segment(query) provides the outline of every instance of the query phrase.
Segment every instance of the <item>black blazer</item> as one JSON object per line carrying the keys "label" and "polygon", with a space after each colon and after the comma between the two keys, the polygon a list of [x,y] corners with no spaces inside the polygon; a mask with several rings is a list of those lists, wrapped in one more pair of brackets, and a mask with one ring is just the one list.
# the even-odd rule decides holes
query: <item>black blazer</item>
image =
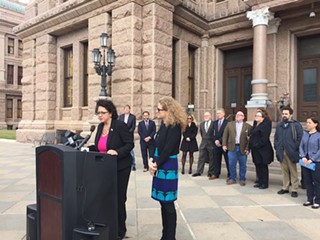
{"label": "black blazer", "polygon": [[[180,125],[172,125],[166,126],[163,124],[161,124],[160,128],[156,136],[156,145],[158,149],[159,158],[156,162],[158,167],[159,167],[168,160],[169,156],[175,155],[179,153],[179,148],[181,140],[181,130]],[[149,156],[152,157],[154,156]]]}
{"label": "black blazer", "polygon": [[[138,125],[138,133],[140,137],[140,144],[143,145],[152,145],[156,142],[154,142],[154,138],[156,131],[156,126],[154,121],[149,119],[149,123],[148,128],[147,130],[145,124],[144,120],[140,121]],[[144,137],[145,139],[147,137],[151,137],[150,141],[148,143],[144,141]]]}
{"label": "black blazer", "polygon": [[[213,123],[214,130],[213,141],[219,140],[220,144],[222,144],[222,138],[224,131],[224,130],[227,125],[228,121],[225,119],[224,118],[222,125],[221,124],[220,130],[218,130],[218,126],[219,120],[215,120]],[[216,146],[215,143],[214,146]]]}
{"label": "black blazer", "polygon": [[[107,150],[113,149],[113,150],[117,151],[118,154],[117,159],[117,167],[118,171],[125,168],[130,167],[132,162],[132,158],[130,152],[133,149],[134,145],[133,138],[133,134],[129,132],[127,125],[125,123],[118,120],[113,119],[111,123],[107,144]],[[98,142],[102,133],[103,127],[104,127],[104,123],[99,123],[95,139],[95,150],[98,151],[97,146],[98,146]]]}
{"label": "black blazer", "polygon": [[[136,127],[136,116],[130,113],[128,117],[127,125],[129,130],[129,132],[133,133]],[[121,114],[119,117],[119,121],[120,119],[123,123],[124,121],[125,114]]]}

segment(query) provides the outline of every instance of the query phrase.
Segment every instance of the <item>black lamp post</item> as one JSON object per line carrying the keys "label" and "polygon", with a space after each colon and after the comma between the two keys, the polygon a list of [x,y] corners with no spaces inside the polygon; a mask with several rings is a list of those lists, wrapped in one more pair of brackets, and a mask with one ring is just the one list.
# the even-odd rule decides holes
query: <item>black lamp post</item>
{"label": "black lamp post", "polygon": [[[106,97],[107,95],[107,91],[106,86],[107,88],[107,82],[106,80],[107,76],[111,76],[112,72],[112,69],[115,64],[115,60],[116,58],[114,50],[112,48],[108,48],[107,45],[108,36],[106,33],[102,33],[100,37],[100,43],[102,50],[102,55],[99,48],[95,48],[92,50],[94,67],[96,71],[97,74],[101,76],[101,90],[99,96]],[[106,49],[107,51],[107,60],[106,57]],[[102,64],[101,62],[102,59]]]}

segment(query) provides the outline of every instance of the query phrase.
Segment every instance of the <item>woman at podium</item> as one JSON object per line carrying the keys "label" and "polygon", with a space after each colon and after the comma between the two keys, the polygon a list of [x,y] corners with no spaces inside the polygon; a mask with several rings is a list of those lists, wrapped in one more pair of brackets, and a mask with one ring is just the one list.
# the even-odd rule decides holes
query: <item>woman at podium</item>
{"label": "woman at podium", "polygon": [[124,122],[117,120],[118,116],[116,108],[112,101],[103,99],[97,101],[95,112],[100,122],[97,131],[95,139],[95,146],[96,150],[102,153],[106,153],[112,155],[117,156],[117,181],[118,203],[118,233],[119,239],[124,239],[126,232],[126,211],[127,189],[131,168],[132,158],[130,152],[134,148],[133,136]]}
{"label": "woman at podium", "polygon": [[181,132],[186,128],[187,122],[187,116],[184,109],[182,108],[180,104],[171,97],[164,97],[159,100],[157,110],[157,117],[162,120],[162,123],[159,130],[156,135],[156,148],[153,156],[150,157],[149,162],[149,169],[150,173],[153,177],[152,188],[152,198],[160,202],[163,228],[161,240],[175,240],[177,217],[174,202],[177,198],[178,178],[178,156],[181,139]]}

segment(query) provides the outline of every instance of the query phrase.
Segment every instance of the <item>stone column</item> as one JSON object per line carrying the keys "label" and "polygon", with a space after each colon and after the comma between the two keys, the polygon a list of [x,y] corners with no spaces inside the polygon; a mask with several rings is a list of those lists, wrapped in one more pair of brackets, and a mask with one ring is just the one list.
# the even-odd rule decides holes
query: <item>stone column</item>
{"label": "stone column", "polygon": [[274,14],[269,11],[267,7],[265,8],[259,9],[247,12],[247,19],[252,20],[254,33],[253,40],[253,79],[251,83],[252,85],[252,92],[251,99],[247,103],[246,107],[248,110],[248,114],[247,119],[252,120],[256,108],[261,107],[267,107],[268,96],[267,89],[268,80],[266,79],[267,75],[267,27],[269,22],[273,17]]}
{"label": "stone column", "polygon": [[[0,55],[0,89],[4,89],[5,87],[5,57],[6,53],[5,48],[5,33],[1,32],[0,33],[0,53],[3,53],[1,54]],[[0,97],[0,109],[1,107],[2,111],[0,111],[0,129],[5,129],[7,125],[5,121],[6,107],[6,96],[4,92],[2,91],[1,90]]]}
{"label": "stone column", "polygon": [[23,63],[24,67],[23,90],[23,119],[19,124],[19,129],[17,132],[17,140],[23,142],[29,142],[35,139],[40,139],[43,134],[47,132],[55,132],[54,123],[56,112],[56,90],[57,72],[56,41],[55,37],[48,35],[44,35],[34,40],[25,40],[24,45],[24,59]]}
{"label": "stone column", "polygon": [[150,95],[152,91],[149,84],[151,82],[147,82],[142,85],[142,68],[143,64],[142,59],[143,59],[142,52],[142,6],[134,2],[131,2],[113,10],[112,13],[112,47],[114,50],[117,57],[115,66],[112,75],[111,95],[113,100],[117,106],[120,113],[123,111],[123,107],[127,104],[131,106],[132,113],[139,117],[141,114],[141,110],[150,110],[147,103],[151,104],[152,100]]}
{"label": "stone column", "polygon": [[205,63],[208,63],[208,44],[209,36],[206,34],[202,36],[201,41],[200,56],[200,60],[201,64],[199,64],[200,68],[200,74],[199,72],[200,79],[199,83],[200,89],[200,95],[198,101],[198,106],[196,106],[199,111],[201,117],[204,112],[205,112],[212,108],[211,102],[213,101],[212,95],[211,94],[213,89],[210,87],[213,86],[209,83],[208,78],[208,64]]}

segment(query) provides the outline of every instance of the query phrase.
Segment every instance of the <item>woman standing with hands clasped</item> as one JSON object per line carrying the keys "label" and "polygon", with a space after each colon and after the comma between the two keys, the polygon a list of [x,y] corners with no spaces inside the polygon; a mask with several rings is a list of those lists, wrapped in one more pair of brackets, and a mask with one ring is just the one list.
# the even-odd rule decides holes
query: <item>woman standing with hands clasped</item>
{"label": "woman standing with hands clasped", "polygon": [[309,166],[311,164],[315,164],[315,170],[312,170],[306,167],[302,167],[303,174],[304,178],[304,183],[306,187],[307,195],[307,201],[302,205],[307,206],[312,206],[312,208],[317,209],[320,207],[320,128],[318,119],[314,117],[309,117],[306,121],[307,131],[304,132],[300,145],[299,153],[301,158],[304,165]]}
{"label": "woman standing with hands clasped", "polygon": [[179,152],[179,148],[181,140],[181,133],[186,127],[186,121],[187,117],[185,112],[181,105],[171,97],[164,97],[159,100],[157,110],[157,117],[163,121],[156,135],[156,148],[153,156],[150,157],[149,162],[149,169],[150,173],[153,177],[151,197],[160,202],[161,208],[162,223],[163,227],[161,240],[175,240],[176,226],[177,217],[174,202],[177,198],[178,178],[178,160],[177,155]]}
{"label": "woman standing with hands clasped", "polygon": [[249,145],[251,152],[254,164],[255,164],[258,182],[253,186],[260,189],[264,189],[268,188],[269,176],[268,165],[272,162],[274,158],[274,154],[272,146],[270,141],[271,127],[265,113],[261,111],[257,111],[255,115],[255,123],[250,132]]}
{"label": "woman standing with hands clasped", "polygon": [[182,169],[181,173],[184,174],[185,172],[185,165],[186,161],[188,151],[189,153],[189,161],[190,159],[189,166],[189,174],[192,174],[192,167],[194,158],[193,157],[193,153],[198,151],[198,146],[196,138],[198,132],[198,128],[194,120],[194,118],[190,113],[187,118],[187,126],[184,132],[183,133],[183,138],[180,149],[183,153],[182,158]]}

